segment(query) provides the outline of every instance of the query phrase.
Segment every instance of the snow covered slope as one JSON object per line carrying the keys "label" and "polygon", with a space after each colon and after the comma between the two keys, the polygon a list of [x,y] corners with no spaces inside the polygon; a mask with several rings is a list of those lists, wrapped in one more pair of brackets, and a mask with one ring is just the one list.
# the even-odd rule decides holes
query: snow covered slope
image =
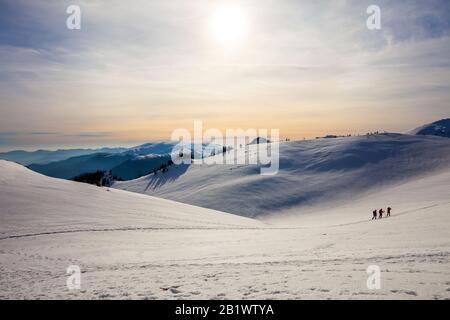
{"label": "snow covered slope", "polygon": [[[114,183],[115,188],[152,195],[191,204],[250,217],[258,217],[285,212],[302,212],[310,206],[333,206],[338,201],[347,201],[357,196],[372,192],[384,187],[394,185],[422,176],[450,168],[450,140],[438,137],[394,134],[384,134],[371,136],[287,142],[280,145],[280,169],[278,175],[261,177],[259,167],[255,165],[184,165],[171,167],[167,173],[142,177],[136,180]],[[256,144],[248,147],[250,157],[256,157]]]}
{"label": "snow covered slope", "polygon": [[[0,161],[0,299],[7,299],[162,299],[383,299],[450,299],[450,171],[411,180],[356,199],[351,205],[336,204],[331,210],[302,215],[275,215],[264,223],[227,214],[137,194],[45,177],[12,163]],[[81,268],[81,290],[71,290],[65,285],[69,275],[65,272],[71,264]],[[371,265],[379,266],[381,271],[381,290],[367,289],[367,268]],[[370,221],[370,210],[387,205],[394,207],[392,218]]]}
{"label": "snow covered slope", "polygon": [[0,160],[0,238],[21,236],[29,234],[73,232],[88,230],[100,230],[162,228],[215,227],[240,226],[253,226],[259,224],[254,221],[207,209],[199,208],[170,201],[112,189],[102,188],[80,183],[52,178],[36,173],[15,163]]}
{"label": "snow covered slope", "polygon": [[413,130],[409,132],[409,134],[418,135],[431,135],[445,137],[450,138],[450,118],[446,119],[443,119],[420,127]]}

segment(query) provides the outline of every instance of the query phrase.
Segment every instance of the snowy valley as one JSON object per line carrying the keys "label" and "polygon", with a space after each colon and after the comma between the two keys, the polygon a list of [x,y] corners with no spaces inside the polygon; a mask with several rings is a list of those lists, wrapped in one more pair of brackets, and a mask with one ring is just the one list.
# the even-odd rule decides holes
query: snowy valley
{"label": "snowy valley", "polygon": [[[2,299],[28,298],[111,299],[430,299],[450,299],[450,160],[450,142],[447,138],[389,134],[384,135],[282,143],[280,147],[280,173],[271,177],[259,176],[257,166],[190,165],[170,167],[169,171],[114,185],[118,188],[103,188],[44,176],[12,162],[0,160],[0,286]],[[79,290],[68,290],[66,269],[72,265],[80,266],[81,286]],[[381,289],[367,288],[367,267],[377,265],[381,272]],[[371,210],[389,206],[393,208],[392,217],[371,221]]]}

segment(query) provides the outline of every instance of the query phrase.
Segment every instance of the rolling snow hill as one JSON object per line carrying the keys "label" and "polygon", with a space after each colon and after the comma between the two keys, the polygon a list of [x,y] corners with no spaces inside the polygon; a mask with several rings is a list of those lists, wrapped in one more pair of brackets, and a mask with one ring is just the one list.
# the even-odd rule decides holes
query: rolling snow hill
{"label": "rolling snow hill", "polygon": [[[0,299],[318,299],[450,299],[450,240],[448,231],[450,227],[450,171],[446,171],[411,180],[358,198],[352,205],[337,204],[330,210],[291,216],[277,215],[274,219],[263,222],[138,194],[46,177],[13,163],[0,160]],[[69,275],[65,272],[70,265],[80,266],[81,274],[81,289],[72,290],[66,286]],[[381,273],[381,289],[374,290],[367,287],[367,267],[374,265],[379,266]],[[392,217],[374,221],[369,220],[371,208],[390,204],[394,209]]]}
{"label": "rolling snow hill", "polygon": [[51,178],[34,172],[15,163],[0,160],[0,193],[1,213],[0,238],[4,238],[50,232],[60,233],[87,230],[103,230],[127,228],[151,228],[155,229],[173,227],[180,228],[192,226],[199,227],[252,226],[258,224],[254,221],[207,209],[199,208],[175,202],[107,188],[102,188],[72,181]]}
{"label": "rolling snow hill", "polygon": [[[286,142],[280,144],[280,170],[275,176],[261,176],[259,165],[214,165],[200,164],[172,166],[167,173],[146,176],[135,180],[115,183],[113,187],[134,192],[147,194],[249,217],[259,217],[287,212],[299,212],[315,206],[333,206],[338,201],[349,201],[353,198],[432,173],[450,169],[450,140],[438,137],[394,134],[371,135],[371,136]],[[241,152],[241,156],[255,157],[257,145],[251,145],[245,154]],[[268,146],[262,143],[261,147]]]}
{"label": "rolling snow hill", "polygon": [[450,118],[446,119],[444,119],[425,125],[415,129],[409,132],[410,134],[419,135],[431,135],[445,137],[450,138]]}

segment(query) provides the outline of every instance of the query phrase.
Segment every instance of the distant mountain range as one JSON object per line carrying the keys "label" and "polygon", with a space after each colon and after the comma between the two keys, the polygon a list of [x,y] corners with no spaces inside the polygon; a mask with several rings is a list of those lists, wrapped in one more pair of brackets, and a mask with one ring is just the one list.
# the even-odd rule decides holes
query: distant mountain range
{"label": "distant mountain range", "polygon": [[31,170],[53,177],[67,179],[72,179],[77,176],[86,173],[111,170],[114,175],[124,180],[134,179],[152,172],[163,164],[167,164],[171,158],[170,154],[175,144],[171,142],[158,142],[156,143],[149,143],[136,147],[124,149],[119,152],[114,148],[112,153],[104,152],[99,152],[71,157],[58,161],[43,164],[35,163],[28,165]]}
{"label": "distant mountain range", "polygon": [[[110,148],[88,149],[72,149],[51,151],[47,150],[39,150],[32,152],[20,150],[0,153],[0,159],[12,161],[28,166],[30,169],[48,176],[66,179],[71,179],[82,174],[103,171],[111,170],[114,175],[124,180],[132,180],[149,174],[170,162],[172,152],[192,152],[196,158],[208,156],[222,152],[222,146],[218,145],[196,144],[188,144],[179,149],[174,149],[178,143],[173,141],[162,141],[143,144],[132,148]],[[407,132],[414,135],[430,135],[444,137],[450,137],[450,119],[443,119]],[[264,138],[254,139],[250,144],[268,143]]]}
{"label": "distant mountain range", "polygon": [[11,161],[24,165],[37,164],[44,164],[52,162],[64,160],[73,157],[93,154],[98,153],[110,153],[108,154],[124,152],[128,148],[100,148],[98,149],[68,149],[52,151],[48,150],[39,150],[31,152],[22,150],[11,151],[9,152],[0,153],[0,159]]}
{"label": "distant mountain range", "polygon": [[139,158],[127,152],[114,154],[100,153],[75,157],[60,161],[43,164],[32,164],[27,166],[32,170],[43,174],[52,177],[67,179],[72,179],[77,176],[86,173],[94,172],[98,170],[103,171],[112,170],[114,175],[126,180],[136,178],[143,175],[148,174],[158,167],[164,162],[166,162],[171,158],[168,156],[157,155],[149,158],[143,157]]}
{"label": "distant mountain range", "polygon": [[[112,171],[113,175],[125,180],[135,179],[148,174],[158,169],[162,166],[168,164],[171,159],[171,154],[178,142],[168,141],[148,143],[130,148],[75,149],[71,150],[58,150],[54,151],[40,150],[34,152],[20,151],[13,151],[5,153],[0,153],[0,159],[12,161],[28,166],[32,170],[51,177],[66,179],[72,179],[80,175],[100,171]],[[181,149],[185,152],[195,150],[199,153],[211,153],[214,147],[221,150],[217,145],[212,146],[188,144]],[[197,157],[202,156],[197,154]]]}

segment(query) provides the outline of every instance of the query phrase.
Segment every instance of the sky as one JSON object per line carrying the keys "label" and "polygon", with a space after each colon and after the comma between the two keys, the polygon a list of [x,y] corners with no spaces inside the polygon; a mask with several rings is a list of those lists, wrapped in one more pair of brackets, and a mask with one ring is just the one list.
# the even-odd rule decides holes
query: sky
{"label": "sky", "polygon": [[[222,130],[240,128],[279,129],[281,136],[296,139],[310,138],[326,134],[355,134],[378,130],[404,132],[426,123],[450,116],[450,3],[446,0],[417,1],[357,0],[326,0],[311,1],[291,0],[205,1],[201,0],[139,1],[110,1],[0,0],[0,150],[131,145],[149,141],[170,139],[172,131],[179,128],[192,129],[194,120],[203,121],[204,127]],[[81,30],[69,30],[66,26],[68,5],[78,5],[81,10]],[[369,30],[366,25],[368,6],[374,4],[381,8],[381,30]]]}

